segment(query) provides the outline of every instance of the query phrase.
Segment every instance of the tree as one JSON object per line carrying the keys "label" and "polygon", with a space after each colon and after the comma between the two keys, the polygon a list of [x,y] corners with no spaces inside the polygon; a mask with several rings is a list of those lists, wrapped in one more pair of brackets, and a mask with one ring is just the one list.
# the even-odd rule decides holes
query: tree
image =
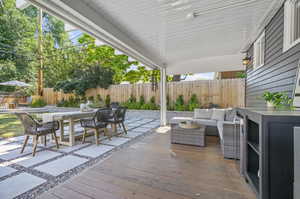
{"label": "tree", "polygon": [[[34,49],[36,48],[34,40],[35,28],[35,24],[31,22],[31,19],[23,13],[16,9],[14,0],[4,0],[2,9],[0,7],[0,58],[2,67],[6,65],[11,67],[11,69],[7,70],[8,74],[3,76],[13,79],[21,80],[27,82],[32,82],[34,79],[34,70],[32,62],[35,58],[33,56]],[[15,71],[14,76],[11,76],[11,72],[13,70]]]}
{"label": "tree", "polygon": [[[68,33],[64,31],[64,23],[46,13],[43,13],[43,54],[42,58],[43,63],[44,83],[45,87],[62,87],[66,92],[72,90],[82,95],[85,90],[89,88],[94,88],[95,86],[106,87],[110,84],[117,84],[123,81],[127,81],[131,83],[144,82],[152,82],[156,85],[160,78],[160,72],[157,70],[147,70],[147,67],[141,65],[136,61],[129,61],[128,56],[115,54],[115,49],[107,45],[97,46],[94,38],[84,33],[78,40],[78,43],[75,44],[70,41]],[[22,11],[15,8],[15,0],[4,0],[4,8],[0,8],[0,66],[2,70],[0,73],[1,80],[10,80],[14,79],[34,84],[36,80],[36,75],[40,65],[40,58],[38,50],[36,34],[37,28],[37,8],[30,6]],[[131,70],[132,66],[137,67],[137,70]],[[103,84],[104,80],[109,83]],[[107,74],[104,76],[100,73]]]}
{"label": "tree", "polygon": [[[36,73],[38,66],[38,59],[36,35],[37,23],[36,16],[37,18],[37,10],[35,7],[31,6],[22,11],[18,10],[15,6],[15,0],[5,0],[3,4],[5,6],[0,11],[0,59],[2,66],[7,65],[12,67],[10,71],[15,69],[15,75],[11,76],[8,70],[4,70],[9,74],[2,76],[9,77],[10,79],[16,79],[34,84],[36,79]],[[47,64],[45,67],[46,72],[45,75],[46,82],[45,83],[46,86],[54,86],[55,82],[64,78],[69,71],[60,66],[65,66],[60,59],[56,59],[58,54],[62,52],[57,49],[65,45],[69,45],[70,43],[67,37],[67,33],[64,30],[64,25],[62,21],[56,19],[48,14],[44,13],[43,17],[45,22],[44,25],[44,37],[45,37],[43,46],[45,46],[44,58]],[[56,69],[60,69],[58,73]],[[57,77],[61,75],[61,79]],[[5,75],[5,72],[1,73]],[[61,71],[65,70],[65,72]]]}
{"label": "tree", "polygon": [[55,90],[63,90],[63,92],[68,93],[74,93],[81,96],[84,96],[86,91],[90,88],[95,88],[99,87],[104,88],[108,88],[113,82],[113,71],[110,69],[102,67],[98,65],[98,66],[89,67],[86,69],[77,69],[73,74],[73,75],[72,79],[70,79],[58,82],[55,87]]}
{"label": "tree", "polygon": [[111,47],[106,45],[98,46],[95,43],[95,39],[90,36],[86,34],[85,34],[77,40],[83,46],[82,48],[82,52],[85,56],[83,57],[82,61],[88,65],[92,65],[97,64],[103,66],[103,67],[112,69],[114,72],[114,83],[119,83],[123,81],[124,81],[124,77],[128,71],[129,67],[133,65],[138,65],[138,61],[130,61],[128,60],[128,56],[124,55],[115,55],[115,51],[116,50]]}

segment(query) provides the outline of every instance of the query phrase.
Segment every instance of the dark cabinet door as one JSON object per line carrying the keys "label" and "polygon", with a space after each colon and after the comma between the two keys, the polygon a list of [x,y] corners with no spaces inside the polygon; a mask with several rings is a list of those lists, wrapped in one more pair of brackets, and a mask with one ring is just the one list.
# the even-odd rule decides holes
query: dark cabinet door
{"label": "dark cabinet door", "polygon": [[268,173],[269,178],[268,183],[269,181],[269,186],[268,190],[264,190],[269,192],[269,199],[293,199],[293,182],[294,174],[293,169],[294,165],[293,144],[294,146],[293,137],[293,127],[296,125],[291,123],[269,122],[269,130],[267,135],[269,139],[268,140],[268,154],[267,156],[269,160],[269,166]]}

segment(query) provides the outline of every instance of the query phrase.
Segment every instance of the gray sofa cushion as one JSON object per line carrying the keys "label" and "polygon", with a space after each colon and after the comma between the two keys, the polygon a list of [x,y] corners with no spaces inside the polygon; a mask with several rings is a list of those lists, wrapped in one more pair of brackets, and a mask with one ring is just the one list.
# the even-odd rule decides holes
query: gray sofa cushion
{"label": "gray sofa cushion", "polygon": [[225,121],[234,121],[235,117],[236,117],[236,113],[235,109],[228,109],[227,111],[226,109],[225,117]]}
{"label": "gray sofa cushion", "polygon": [[208,126],[217,126],[217,121],[216,120],[206,119],[194,119],[194,121],[198,124],[200,124]]}
{"label": "gray sofa cushion", "polygon": [[210,119],[212,115],[212,109],[194,109],[194,118],[199,119]]}
{"label": "gray sofa cushion", "polygon": [[223,109],[213,109],[213,110],[211,118],[212,120],[223,121],[224,121],[225,117],[225,110]]}

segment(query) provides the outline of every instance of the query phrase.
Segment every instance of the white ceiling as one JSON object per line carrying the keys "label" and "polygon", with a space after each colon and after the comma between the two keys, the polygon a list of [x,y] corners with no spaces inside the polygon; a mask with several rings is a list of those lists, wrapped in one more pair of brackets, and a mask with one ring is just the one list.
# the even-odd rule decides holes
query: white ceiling
{"label": "white ceiling", "polygon": [[[141,61],[150,66],[167,67],[168,74],[180,73],[203,72],[212,72],[244,69],[240,62],[243,56],[241,52],[257,35],[266,21],[266,16],[275,11],[281,4],[284,0],[120,0],[39,0],[30,0],[30,1],[63,18],[87,32],[91,33],[99,39],[107,38],[106,34],[111,34],[111,45]],[[83,23],[87,23],[87,21],[100,28],[102,32],[102,36],[96,32],[87,27],[83,28]],[[186,16],[193,12],[200,14],[195,18],[187,20]],[[68,12],[73,13],[73,17],[66,17]],[[87,19],[79,22],[84,17]]]}

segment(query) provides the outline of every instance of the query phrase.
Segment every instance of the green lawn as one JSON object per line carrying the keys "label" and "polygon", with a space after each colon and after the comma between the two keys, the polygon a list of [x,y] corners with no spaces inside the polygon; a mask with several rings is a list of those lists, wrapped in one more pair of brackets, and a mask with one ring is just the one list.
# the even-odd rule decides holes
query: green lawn
{"label": "green lawn", "polygon": [[23,126],[22,126],[20,121],[17,119],[15,115],[11,114],[0,114],[0,138],[14,137],[16,136],[23,135]]}

